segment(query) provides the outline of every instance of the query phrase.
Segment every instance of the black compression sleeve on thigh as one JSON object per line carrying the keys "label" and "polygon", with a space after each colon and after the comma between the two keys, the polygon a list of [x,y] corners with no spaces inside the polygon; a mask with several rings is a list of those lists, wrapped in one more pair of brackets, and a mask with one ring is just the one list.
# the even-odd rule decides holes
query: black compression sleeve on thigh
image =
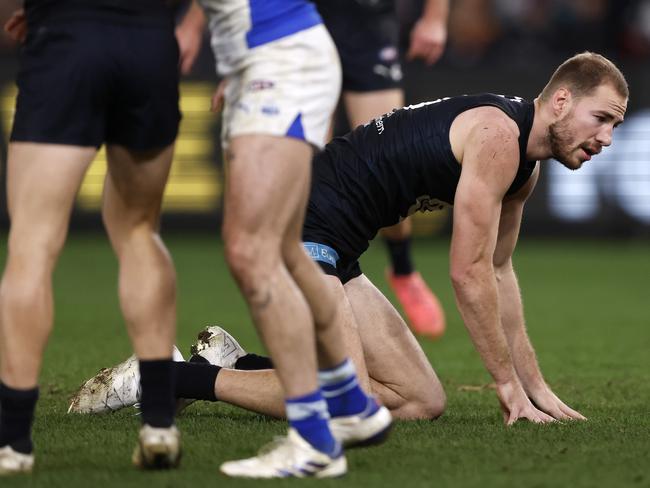
{"label": "black compression sleeve on thigh", "polygon": [[31,438],[31,427],[33,420],[35,407],[39,394],[38,387],[25,390],[14,389],[0,383],[0,448],[9,445],[16,451],[25,454],[31,453],[33,449]]}
{"label": "black compression sleeve on thigh", "polygon": [[414,270],[411,258],[411,238],[407,238],[402,240],[397,240],[385,239],[385,241],[390,257],[394,275],[406,275],[411,274]]}
{"label": "black compression sleeve on thigh", "polygon": [[176,362],[175,366],[177,378],[176,389],[176,398],[211,401],[213,402],[217,400],[215,393],[215,382],[221,367],[209,364],[193,362],[189,363],[180,362]]}
{"label": "black compression sleeve on thigh", "polygon": [[249,353],[241,357],[236,361],[235,365],[235,369],[242,370],[254,370],[273,369],[274,367],[270,358],[268,357],[261,356],[251,353]]}

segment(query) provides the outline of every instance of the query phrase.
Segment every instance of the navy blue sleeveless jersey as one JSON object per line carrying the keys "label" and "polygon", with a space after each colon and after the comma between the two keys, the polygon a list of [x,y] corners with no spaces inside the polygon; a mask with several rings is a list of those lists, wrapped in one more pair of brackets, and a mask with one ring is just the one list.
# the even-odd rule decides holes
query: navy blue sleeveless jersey
{"label": "navy blue sleeveless jersey", "polygon": [[392,225],[414,212],[440,209],[453,203],[462,168],[452,152],[449,136],[450,125],[460,113],[481,106],[493,106],[501,110],[516,123],[519,129],[520,166],[507,194],[516,192],[532,175],[536,162],[526,160],[525,154],[534,114],[534,105],[520,98],[489,94],[481,94],[445,98],[403,108],[382,116],[329,143],[314,159],[312,187],[305,224],[304,239],[331,246],[349,259],[357,259],[365,250],[380,228]]}

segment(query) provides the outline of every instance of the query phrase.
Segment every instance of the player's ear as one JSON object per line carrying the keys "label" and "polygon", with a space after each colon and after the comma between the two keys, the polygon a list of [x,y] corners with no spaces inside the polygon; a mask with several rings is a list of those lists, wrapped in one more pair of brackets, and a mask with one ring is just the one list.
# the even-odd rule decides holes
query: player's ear
{"label": "player's ear", "polygon": [[572,95],[569,89],[565,87],[559,87],[554,93],[551,100],[551,103],[554,113],[559,119],[569,111],[572,101]]}

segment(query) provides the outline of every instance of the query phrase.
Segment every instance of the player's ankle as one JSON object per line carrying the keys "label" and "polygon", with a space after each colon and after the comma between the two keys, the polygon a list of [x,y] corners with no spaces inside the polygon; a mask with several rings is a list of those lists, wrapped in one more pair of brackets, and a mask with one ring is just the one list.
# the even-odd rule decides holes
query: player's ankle
{"label": "player's ankle", "polygon": [[333,368],[319,371],[318,377],[323,395],[327,401],[329,412],[332,417],[337,417],[354,415],[364,411],[368,403],[368,397],[360,387],[353,363],[347,358],[343,363]]}
{"label": "player's ankle", "polygon": [[331,456],[333,456],[340,452],[340,444],[335,440],[330,431],[328,424],[329,416],[326,403],[324,402],[321,390],[317,390],[309,394],[299,397],[291,398],[286,400],[287,417],[290,427],[295,429],[300,435],[304,439],[316,449]]}

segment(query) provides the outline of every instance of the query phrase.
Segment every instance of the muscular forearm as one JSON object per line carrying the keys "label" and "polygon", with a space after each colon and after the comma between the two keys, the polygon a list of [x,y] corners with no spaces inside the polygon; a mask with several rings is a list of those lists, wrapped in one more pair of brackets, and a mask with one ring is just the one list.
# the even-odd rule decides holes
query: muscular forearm
{"label": "muscular forearm", "polygon": [[505,334],[500,324],[497,285],[494,273],[490,266],[482,270],[477,269],[453,278],[453,281],[458,307],[472,340],[486,367],[497,383],[509,383],[517,379]]}
{"label": "muscular forearm", "polygon": [[544,382],[535,353],[526,331],[521,296],[514,270],[510,264],[501,269],[497,269],[497,276],[500,318],[517,374],[526,392],[530,393],[533,389],[543,386]]}
{"label": "muscular forearm", "polygon": [[186,28],[195,30],[201,33],[205,27],[206,21],[205,15],[202,9],[196,0],[192,0],[186,13],[182,21],[181,25]]}
{"label": "muscular forearm", "polygon": [[422,18],[433,20],[438,20],[445,23],[447,22],[448,15],[449,9],[449,0],[426,0],[422,13]]}

